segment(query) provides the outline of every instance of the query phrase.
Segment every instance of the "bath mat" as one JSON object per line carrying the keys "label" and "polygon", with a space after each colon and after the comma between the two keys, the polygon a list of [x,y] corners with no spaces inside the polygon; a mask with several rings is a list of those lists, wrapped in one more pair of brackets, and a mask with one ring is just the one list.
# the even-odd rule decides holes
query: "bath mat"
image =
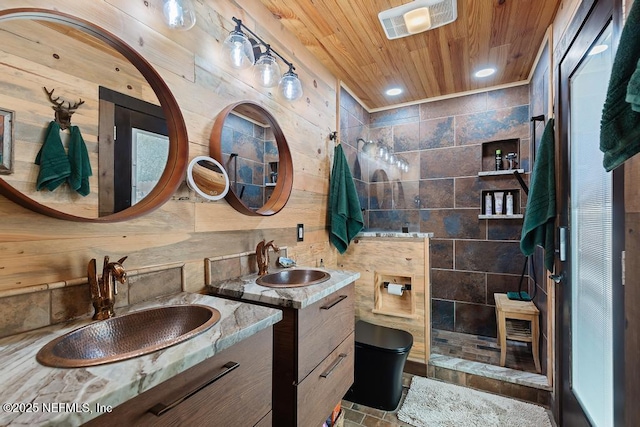
{"label": "bath mat", "polygon": [[417,376],[413,376],[410,389],[397,415],[398,419],[417,427],[504,427],[551,427],[549,417],[544,408],[536,405],[459,386]]}

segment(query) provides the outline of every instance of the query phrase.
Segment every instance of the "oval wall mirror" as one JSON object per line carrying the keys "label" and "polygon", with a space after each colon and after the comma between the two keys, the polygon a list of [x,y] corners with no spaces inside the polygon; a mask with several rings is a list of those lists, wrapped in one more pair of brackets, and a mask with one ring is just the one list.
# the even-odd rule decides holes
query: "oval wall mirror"
{"label": "oval wall mirror", "polygon": [[190,161],[187,171],[187,182],[190,188],[200,196],[207,200],[216,201],[225,197],[229,189],[229,180],[227,172],[218,161],[206,156],[199,156]]}
{"label": "oval wall mirror", "polygon": [[222,110],[216,118],[210,139],[210,152],[213,158],[219,161],[227,171],[230,181],[230,189],[225,199],[238,211],[246,215],[272,215],[278,212],[286,205],[291,193],[293,181],[293,168],[290,151],[285,137],[275,118],[263,107],[251,101],[242,101],[231,105]]}
{"label": "oval wall mirror", "polygon": [[[15,202],[36,212],[60,219],[88,222],[114,222],[138,217],[155,209],[170,199],[183,180],[188,160],[188,140],[185,124],[177,102],[160,76],[145,59],[118,37],[87,21],[58,11],[30,8],[0,10],[0,53],[4,56],[0,68],[0,110],[11,109],[12,117],[3,123],[12,126],[13,136],[11,141],[1,140],[3,146],[9,144],[14,161],[12,173],[0,173],[0,193]],[[47,185],[47,166],[61,159],[70,162],[75,169],[91,170],[90,176],[85,173],[81,192],[65,175],[57,185]],[[70,123],[75,129],[58,130],[50,127],[59,106],[72,112]],[[74,135],[81,135],[87,154],[79,157],[68,150],[78,139]],[[35,164],[36,157],[40,151],[52,159]],[[62,142],[62,151],[49,149],[49,141],[60,141],[53,144],[54,148]],[[128,109],[135,113],[122,116]],[[130,127],[119,126],[126,121]]]}

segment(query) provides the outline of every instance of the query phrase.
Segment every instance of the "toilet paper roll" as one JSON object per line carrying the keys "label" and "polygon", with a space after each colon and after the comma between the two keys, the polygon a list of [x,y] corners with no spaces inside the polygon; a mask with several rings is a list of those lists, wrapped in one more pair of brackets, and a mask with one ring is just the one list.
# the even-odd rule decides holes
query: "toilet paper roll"
{"label": "toilet paper roll", "polygon": [[399,284],[389,284],[387,289],[389,294],[393,295],[402,296],[403,294],[403,286]]}

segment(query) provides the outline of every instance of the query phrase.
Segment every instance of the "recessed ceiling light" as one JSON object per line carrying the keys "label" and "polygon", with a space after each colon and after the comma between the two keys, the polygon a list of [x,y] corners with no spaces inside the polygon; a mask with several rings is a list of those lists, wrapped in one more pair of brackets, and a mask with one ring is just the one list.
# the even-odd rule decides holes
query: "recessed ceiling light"
{"label": "recessed ceiling light", "polygon": [[474,75],[479,78],[487,77],[495,73],[497,69],[493,68],[486,68],[484,69],[478,70]]}
{"label": "recessed ceiling light", "polygon": [[390,96],[394,96],[398,95],[402,93],[402,89],[400,88],[389,88],[385,93]]}
{"label": "recessed ceiling light", "polygon": [[590,56],[598,54],[603,52],[608,49],[608,45],[604,44],[600,44],[595,46],[589,51],[588,55]]}

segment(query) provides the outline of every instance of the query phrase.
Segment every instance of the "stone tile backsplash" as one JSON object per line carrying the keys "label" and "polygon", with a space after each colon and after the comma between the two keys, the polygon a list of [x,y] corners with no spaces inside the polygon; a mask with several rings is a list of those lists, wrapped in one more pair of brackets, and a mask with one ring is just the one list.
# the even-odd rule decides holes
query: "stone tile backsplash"
{"label": "stone tile backsplash", "polygon": [[[242,253],[215,257],[205,259],[205,284],[208,285],[219,283],[224,281],[254,274],[258,272],[257,262],[255,252],[246,252]],[[277,260],[280,256],[287,257],[288,251],[288,247],[280,247],[279,252],[269,251],[269,271],[280,268],[277,264]]]}
{"label": "stone tile backsplash", "polygon": [[[21,293],[13,294],[8,292],[4,295],[0,294],[0,303],[3,309],[0,315],[0,337],[8,336],[75,319],[93,316],[93,310],[89,285],[86,278],[80,278],[57,283],[45,284],[30,288],[20,289]],[[118,294],[116,298],[116,309],[160,296],[183,291],[183,264],[173,264],[149,268],[127,271],[127,283],[118,285]]]}

